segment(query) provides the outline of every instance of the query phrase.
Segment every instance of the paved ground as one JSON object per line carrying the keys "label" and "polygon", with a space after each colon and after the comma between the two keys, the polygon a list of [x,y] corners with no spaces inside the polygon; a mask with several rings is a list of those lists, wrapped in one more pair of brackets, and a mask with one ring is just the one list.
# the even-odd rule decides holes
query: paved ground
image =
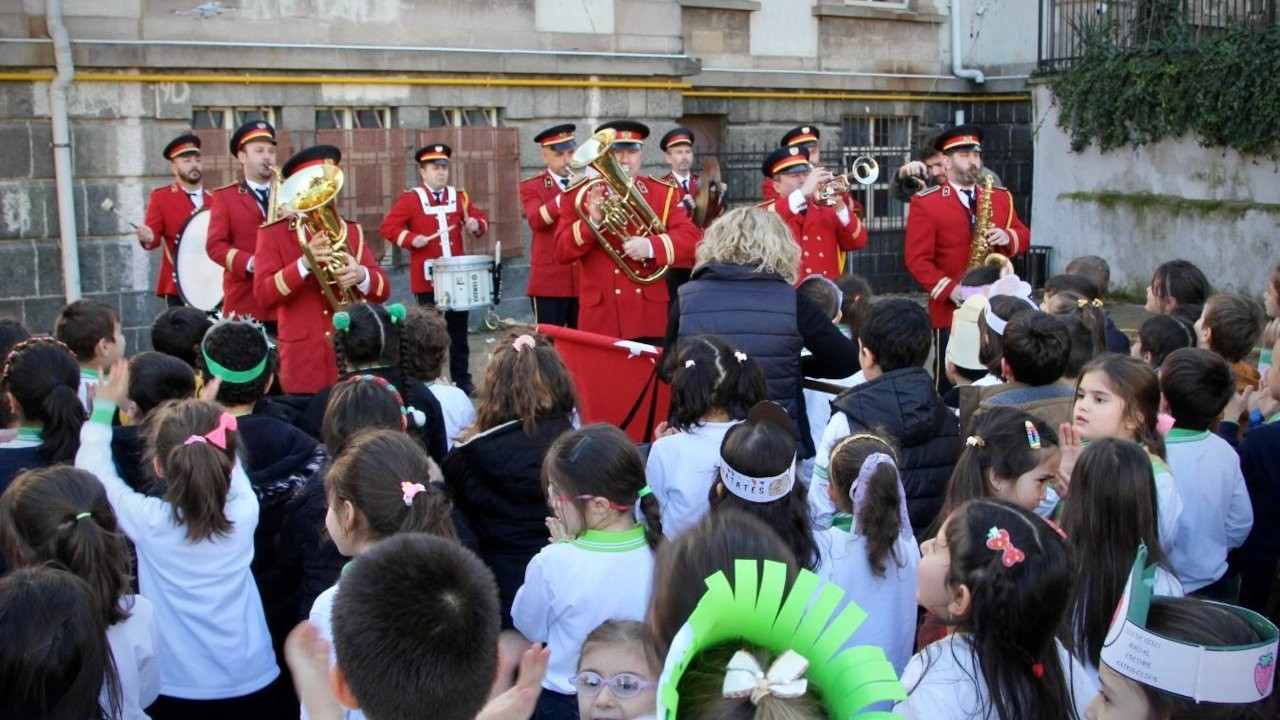
{"label": "paved ground", "polygon": [[[481,382],[490,351],[495,341],[505,331],[491,332],[473,332],[470,336],[471,357],[470,364],[473,377],[477,385]],[[1109,304],[1107,309],[1118,328],[1132,338],[1141,324],[1149,315],[1142,305],[1122,303]],[[919,300],[924,303],[924,295],[919,295]]]}

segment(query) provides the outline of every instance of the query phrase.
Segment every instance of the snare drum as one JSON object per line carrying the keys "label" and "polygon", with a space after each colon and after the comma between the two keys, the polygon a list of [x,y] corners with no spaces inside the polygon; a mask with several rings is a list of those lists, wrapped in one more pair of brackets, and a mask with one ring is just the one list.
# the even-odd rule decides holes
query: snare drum
{"label": "snare drum", "polygon": [[436,304],[440,308],[455,311],[464,311],[491,305],[493,301],[493,275],[494,261],[492,257],[481,255],[462,255],[464,256],[443,257],[428,261],[427,274],[433,285]]}
{"label": "snare drum", "polygon": [[206,245],[210,216],[208,206],[197,211],[189,217],[178,234],[174,270],[175,281],[181,298],[186,304],[206,312],[215,312],[221,305],[224,298],[223,288],[224,270],[220,265],[209,258],[206,251]]}

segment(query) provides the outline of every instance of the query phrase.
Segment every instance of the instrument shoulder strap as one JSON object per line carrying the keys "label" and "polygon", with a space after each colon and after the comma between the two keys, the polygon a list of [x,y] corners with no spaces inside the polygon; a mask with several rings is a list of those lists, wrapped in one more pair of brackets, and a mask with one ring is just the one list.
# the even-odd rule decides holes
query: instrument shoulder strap
{"label": "instrument shoulder strap", "polygon": [[[655,178],[651,176],[645,176],[643,178],[667,187],[671,189],[679,189],[674,180],[669,181],[665,178]],[[638,177],[637,180],[643,179]]]}

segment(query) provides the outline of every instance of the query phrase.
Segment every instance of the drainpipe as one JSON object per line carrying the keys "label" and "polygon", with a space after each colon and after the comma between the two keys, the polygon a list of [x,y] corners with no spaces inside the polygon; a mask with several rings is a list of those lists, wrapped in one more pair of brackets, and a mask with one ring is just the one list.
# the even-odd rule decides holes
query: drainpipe
{"label": "drainpipe", "polygon": [[81,285],[72,184],[71,150],[66,95],[74,76],[74,67],[69,37],[62,20],[61,0],[46,0],[46,25],[54,47],[56,75],[49,85],[52,134],[62,271],[66,301],[70,304],[81,297]]}
{"label": "drainpipe", "polygon": [[983,84],[985,80],[984,73],[976,68],[967,68],[963,66],[961,55],[961,44],[962,32],[961,28],[962,16],[962,0],[951,0],[951,15],[950,20],[952,55],[952,74],[958,78],[971,80],[977,84]]}

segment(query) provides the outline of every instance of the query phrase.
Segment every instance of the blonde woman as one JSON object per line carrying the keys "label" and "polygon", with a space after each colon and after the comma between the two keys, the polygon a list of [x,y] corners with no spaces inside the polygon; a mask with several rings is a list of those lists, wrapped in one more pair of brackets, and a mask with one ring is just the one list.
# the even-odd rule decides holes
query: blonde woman
{"label": "blonde woman", "polygon": [[[785,224],[776,214],[757,208],[738,208],[727,213],[709,227],[698,247],[692,277],[672,300],[665,346],[672,347],[678,338],[698,334],[718,335],[746,356],[758,361],[764,370],[769,398],[783,406],[792,418],[800,451],[798,459],[813,458],[815,451],[805,412],[802,387],[804,377],[844,378],[859,370],[856,347],[815,303],[795,290],[800,253]],[[812,353],[801,358],[802,348]]]}

